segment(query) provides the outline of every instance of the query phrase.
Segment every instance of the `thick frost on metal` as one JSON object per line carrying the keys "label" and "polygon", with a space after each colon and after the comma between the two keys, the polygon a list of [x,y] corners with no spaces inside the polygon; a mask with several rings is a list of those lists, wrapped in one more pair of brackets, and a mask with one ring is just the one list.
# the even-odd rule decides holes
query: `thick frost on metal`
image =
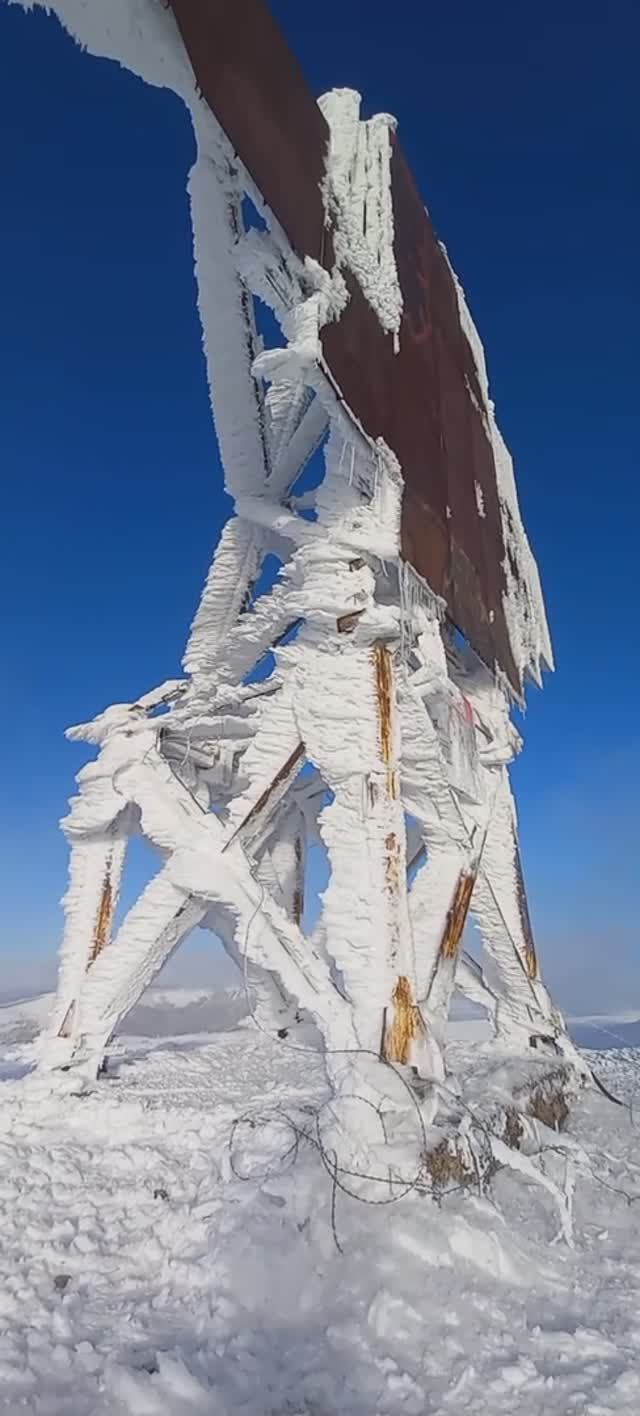
{"label": "thick frost on metal", "polygon": [[[552,658],[538,574],[520,519],[511,460],[500,435],[488,393],[483,353],[459,286],[435,237],[395,138],[395,121],[385,114],[360,122],[360,96],[346,88],[323,96],[318,109],[262,0],[251,0],[251,22],[227,7],[208,7],[177,0],[171,9],[157,0],[114,0],[107,8],[77,0],[59,0],[53,7],[69,30],[91,52],[114,58],[151,83],[167,86],[182,97],[191,111],[200,154],[190,181],[199,301],[216,424],[232,491],[253,486],[257,466],[268,456],[262,388],[249,370],[257,347],[249,289],[273,305],[297,358],[320,363],[337,384],[354,418],[372,438],[383,437],[399,462],[404,482],[402,553],[432,592],[445,598],[451,616],[492,670],[497,665],[519,698],[527,675],[537,678]],[[247,190],[267,221],[268,232],[244,231],[238,202]],[[274,374],[267,354],[258,368],[263,376]],[[212,335],[213,323],[226,329],[226,343]],[[197,651],[198,623],[187,656]],[[291,163],[290,182],[282,169]]]}
{"label": "thick frost on metal", "polygon": [[332,228],[334,253],[337,265],[352,272],[385,331],[398,336],[402,314],[402,298],[394,254],[394,229],[391,184],[391,137],[396,127],[395,119],[384,113],[362,123],[359,118],[361,98],[356,91],[343,89],[329,92],[318,101],[329,127],[330,139],[326,162],[324,197],[327,225]]}
{"label": "thick frost on metal", "polygon": [[[404,314],[395,260],[391,178],[392,122],[384,117],[360,123],[358,95],[342,90],[321,100],[331,134],[323,193],[334,237],[331,268],[293,251],[200,95],[171,11],[155,0],[115,0],[107,7],[81,0],[56,0],[55,11],[81,44],[182,95],[193,116],[199,154],[189,180],[199,305],[212,405],[225,476],[236,509],[218,544],[186,647],[184,680],[165,683],[133,704],[117,704],[69,733],[98,747],[97,761],[82,769],[65,829],[72,849],[58,998],[41,1054],[44,1067],[78,1065],[94,1076],[114,1030],[189,931],[198,924],[215,932],[241,968],[257,1024],[278,1034],[309,1018],[317,1025],[335,1092],[388,1101],[384,1061],[422,1076],[427,1116],[435,1114],[444,1066],[444,1030],[454,987],[487,1009],[501,1047],[568,1049],[563,1023],[541,983],[525,898],[507,765],[520,747],[503,681],[455,643],[444,621],[444,602],[403,561],[403,470],[386,440],[369,436],[340,396],[323,351],[323,333],[343,314],[354,277],[387,338],[397,338]],[[521,675],[552,657],[537,574],[519,517],[511,464],[495,426],[481,347],[458,286],[460,321],[473,352],[482,413],[499,472],[499,497],[507,559],[503,608]],[[128,835],[137,829],[158,849],[158,872],[116,930],[114,914]],[[331,873],[314,930],[305,928],[306,850],[312,840],[325,848]],[[268,301],[282,331],[281,347],[263,350],[256,332],[253,295]],[[299,496],[295,483],[322,445],[324,470],[316,491]],[[469,911],[479,927],[483,962],[465,956],[462,931]],[[254,587],[269,551],[282,563],[270,588],[257,597]],[[267,230],[245,229],[242,198],[247,191],[262,211]],[[485,493],[476,485],[474,515],[486,516]]]}
{"label": "thick frost on metal", "polygon": [[[518,671],[523,681],[527,672],[541,685],[543,668],[554,669],[553,653],[538,568],[528,540],[520,512],[512,458],[496,422],[494,404],[490,396],[484,349],[468,307],[464,291],[453,269],[449,263],[456,290],[461,325],[473,353],[478,381],[482,396],[482,411],[495,462],[505,556],[502,566],[505,578],[504,609]],[[484,515],[481,489],[477,488],[479,517]]]}

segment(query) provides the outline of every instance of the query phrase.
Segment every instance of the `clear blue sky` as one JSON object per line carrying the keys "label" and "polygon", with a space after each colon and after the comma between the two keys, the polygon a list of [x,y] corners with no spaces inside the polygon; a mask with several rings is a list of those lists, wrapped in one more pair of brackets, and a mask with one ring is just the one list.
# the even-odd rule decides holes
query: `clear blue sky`
{"label": "clear blue sky", "polygon": [[[582,1011],[640,1005],[640,935],[635,889],[640,855],[638,673],[639,217],[638,12],[629,0],[579,3],[418,5],[417,1],[325,0],[320,9],[290,0],[272,4],[316,92],[338,84],[360,88],[368,111],[391,110],[433,218],[466,290],[486,346],[499,419],[516,457],[522,510],[541,565],[558,665],[543,694],[533,691],[525,724],[526,751],[515,773],[533,915],[546,971],[565,1005]],[[178,672],[185,635],[221,524],[228,513],[210,418],[197,316],[185,182],[194,151],[188,116],[178,100],[75,48],[54,19],[0,2],[1,221],[0,226],[0,454],[5,477],[3,510],[2,905],[0,991],[52,977],[67,853],[56,827],[82,756],[63,737],[64,727]]]}

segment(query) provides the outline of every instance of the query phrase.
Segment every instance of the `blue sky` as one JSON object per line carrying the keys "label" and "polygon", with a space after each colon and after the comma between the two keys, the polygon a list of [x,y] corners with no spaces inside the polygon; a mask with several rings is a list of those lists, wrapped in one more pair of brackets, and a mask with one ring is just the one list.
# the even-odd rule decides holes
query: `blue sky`
{"label": "blue sky", "polygon": [[[531,906],[546,973],[564,1005],[577,1011],[640,1006],[639,930],[634,892],[639,848],[638,481],[639,129],[635,84],[640,21],[630,3],[515,6],[504,3],[427,7],[397,0],[391,10],[368,0],[324,0],[321,13],[292,0],[272,3],[315,92],[346,83],[363,91],[367,111],[392,111],[428,207],[463,282],[486,347],[500,422],[516,458],[522,508],[542,571],[558,665],[543,694],[532,690],[525,724],[526,750],[515,771]],[[2,991],[52,980],[67,850],[56,827],[82,756],[62,731],[113,701],[127,700],[178,671],[185,635],[220,527],[228,512],[210,417],[197,315],[185,184],[194,149],[187,114],[176,97],[146,87],[114,65],[82,55],[51,17],[0,4],[2,183],[0,237],[0,455],[5,472],[3,553],[2,856]],[[202,980],[210,964],[199,946],[182,966]]]}

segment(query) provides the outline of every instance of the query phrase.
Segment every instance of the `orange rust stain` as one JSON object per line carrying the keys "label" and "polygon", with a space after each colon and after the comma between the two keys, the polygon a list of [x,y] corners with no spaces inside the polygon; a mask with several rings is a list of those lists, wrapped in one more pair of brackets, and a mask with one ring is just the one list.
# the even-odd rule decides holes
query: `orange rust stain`
{"label": "orange rust stain", "polygon": [[456,958],[467,918],[476,877],[476,872],[463,871],[459,877],[452,903],[449,909],[440,947],[441,956],[448,959]]}
{"label": "orange rust stain", "polygon": [[253,805],[240,825],[235,832],[232,839],[236,839],[255,818],[259,816],[267,805],[273,793],[294,774],[305,753],[305,745],[301,741],[278,771],[273,780]]}
{"label": "orange rust stain", "polygon": [[385,645],[378,643],[373,648],[376,694],[378,709],[381,754],[387,770],[387,789],[389,797],[394,801],[398,796],[398,779],[394,764],[393,721],[394,686],[391,653]]}
{"label": "orange rust stain", "polygon": [[532,980],[538,979],[538,962],[535,948],[532,942],[527,944],[525,951],[525,962],[528,977]]}
{"label": "orange rust stain", "polygon": [[409,1065],[411,1057],[411,1045],[414,1039],[425,1033],[425,1026],[419,1009],[414,1003],[411,982],[406,976],[399,975],[392,996],[392,1020],[385,1025],[382,1049],[382,1055],[385,1060],[402,1065]]}
{"label": "orange rust stain", "polygon": [[87,965],[88,970],[109,941],[111,929],[113,906],[113,895],[109,865],[105,875],[91,950]]}

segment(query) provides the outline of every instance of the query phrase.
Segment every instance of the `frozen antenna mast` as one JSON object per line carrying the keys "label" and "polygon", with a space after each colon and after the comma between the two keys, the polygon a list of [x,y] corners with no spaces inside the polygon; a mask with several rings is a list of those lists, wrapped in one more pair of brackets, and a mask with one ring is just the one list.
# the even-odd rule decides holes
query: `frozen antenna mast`
{"label": "frozen antenna mast", "polygon": [[[72,853],[56,1007],[40,1053],[43,1068],[76,1067],[95,1077],[113,1031],[191,929],[212,929],[244,971],[258,1023],[276,1036],[304,1015],[318,1027],[336,1095],[385,1090],[385,1062],[418,1077],[431,1116],[444,1072],[444,1032],[454,987],[489,1010],[499,1049],[519,1054],[571,1053],[562,1022],[541,980],[526,904],[508,766],[521,745],[509,709],[552,658],[538,574],[520,519],[511,459],[495,422],[482,349],[461,289],[434,233],[387,114],[363,121],[357,93],[338,89],[316,103],[263,0],[216,4],[201,0],[54,0],[51,6],[82,46],[180,94],[191,111],[199,153],[189,179],[199,303],[213,411],[227,488],[236,505],[215,552],[184,656],[186,678],[109,709],[69,735],[96,744],[98,759],[84,769],[64,827]],[[112,924],[128,837],[138,831],[159,851],[158,871],[114,933]],[[328,852],[330,877],[315,930],[302,928],[307,846],[318,837]],[[265,350],[256,330],[255,296],[270,308],[281,330],[281,347]],[[482,937],[483,965],[464,954],[461,939],[469,911]],[[258,597],[253,590],[268,552],[282,563],[274,584]],[[322,454],[324,471],[315,492],[299,492],[305,469]],[[254,672],[271,653],[271,673]]]}

